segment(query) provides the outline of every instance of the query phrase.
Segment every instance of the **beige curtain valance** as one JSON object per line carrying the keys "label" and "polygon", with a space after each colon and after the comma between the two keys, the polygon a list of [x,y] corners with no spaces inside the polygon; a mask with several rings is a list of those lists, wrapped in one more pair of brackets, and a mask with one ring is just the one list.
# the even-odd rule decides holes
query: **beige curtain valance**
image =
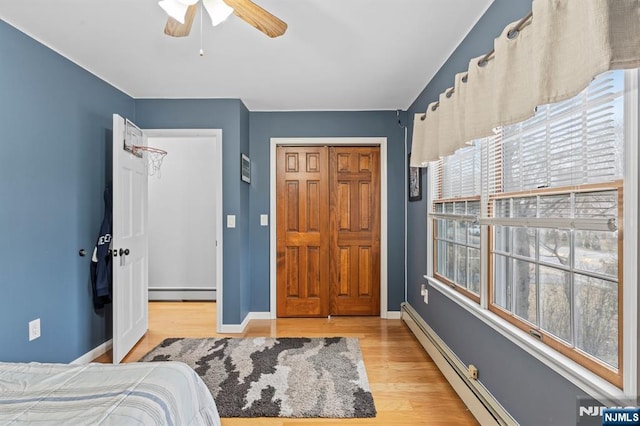
{"label": "beige curtain valance", "polygon": [[472,58],[466,73],[456,74],[454,86],[440,95],[439,100],[429,105],[425,113],[415,114],[414,119],[411,166],[426,166],[428,162],[450,154],[470,141],[492,135],[495,127],[517,123],[533,116],[536,106],[561,101],[574,96],[586,87],[595,76],[609,70],[640,67],[640,0],[535,0],[532,4],[532,17],[521,23],[518,34],[509,33],[518,23],[511,23],[495,41],[493,54],[484,62],[483,57]]}

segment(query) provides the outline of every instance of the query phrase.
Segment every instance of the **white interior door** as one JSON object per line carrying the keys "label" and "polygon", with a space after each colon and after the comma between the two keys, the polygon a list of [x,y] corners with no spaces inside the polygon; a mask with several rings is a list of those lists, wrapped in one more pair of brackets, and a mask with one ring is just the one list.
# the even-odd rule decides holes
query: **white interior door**
{"label": "white interior door", "polygon": [[146,145],[145,134],[132,123],[114,113],[113,120],[113,223],[112,244],[113,266],[113,363],[118,364],[147,331],[148,325],[148,250],[147,227],[148,181],[144,158],[132,154],[130,146],[135,145]]}

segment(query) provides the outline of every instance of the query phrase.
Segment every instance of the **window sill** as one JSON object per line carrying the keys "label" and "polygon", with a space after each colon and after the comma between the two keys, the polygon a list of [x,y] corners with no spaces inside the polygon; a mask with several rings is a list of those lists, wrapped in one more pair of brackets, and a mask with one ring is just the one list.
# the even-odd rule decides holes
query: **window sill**
{"label": "window sill", "polygon": [[630,398],[623,391],[580,365],[533,338],[523,331],[509,323],[490,311],[482,308],[476,303],[457,292],[445,284],[432,277],[425,275],[424,277],[432,287],[512,342],[582,390],[592,397],[601,401],[605,399],[612,403],[623,403],[626,398]]}

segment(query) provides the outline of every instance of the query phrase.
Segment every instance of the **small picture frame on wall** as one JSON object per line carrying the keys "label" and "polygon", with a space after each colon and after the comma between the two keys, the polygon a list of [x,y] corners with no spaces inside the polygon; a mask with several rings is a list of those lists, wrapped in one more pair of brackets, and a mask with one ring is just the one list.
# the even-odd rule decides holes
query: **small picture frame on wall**
{"label": "small picture frame on wall", "polygon": [[245,154],[241,154],[241,180],[247,183],[251,183],[251,162],[249,157]]}
{"label": "small picture frame on wall", "polygon": [[422,175],[421,171],[419,167],[410,167],[410,153],[408,159],[408,195],[409,201],[418,201],[422,199]]}

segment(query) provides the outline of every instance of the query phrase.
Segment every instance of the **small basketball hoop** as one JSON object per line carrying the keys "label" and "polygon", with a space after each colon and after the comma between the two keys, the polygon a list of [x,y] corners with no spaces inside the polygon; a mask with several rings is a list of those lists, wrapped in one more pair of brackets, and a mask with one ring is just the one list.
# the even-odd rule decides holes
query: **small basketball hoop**
{"label": "small basketball hoop", "polygon": [[146,166],[149,177],[156,174],[160,175],[160,169],[164,158],[167,154],[167,151],[153,147],[133,145],[131,150],[134,155],[142,156],[144,158],[146,157],[147,162]]}

